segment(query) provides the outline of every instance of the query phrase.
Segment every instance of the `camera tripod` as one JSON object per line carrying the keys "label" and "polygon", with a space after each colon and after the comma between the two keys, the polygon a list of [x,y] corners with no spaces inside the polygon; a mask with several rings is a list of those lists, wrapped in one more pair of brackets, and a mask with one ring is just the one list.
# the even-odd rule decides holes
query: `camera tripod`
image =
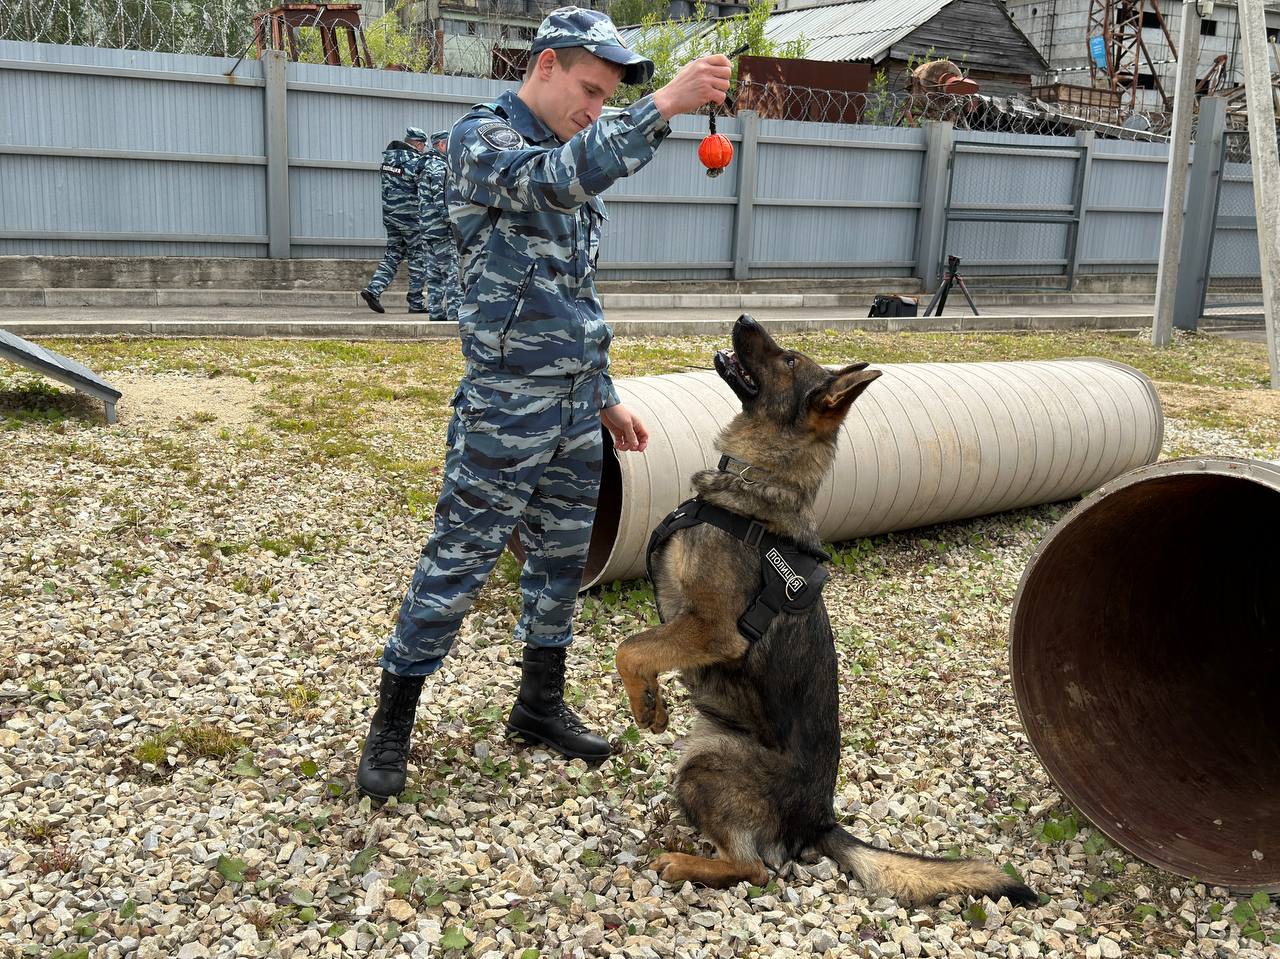
{"label": "camera tripod", "polygon": [[963,278],[958,271],[960,260],[958,256],[948,255],[946,268],[942,284],[929,303],[922,315],[927,316],[941,316],[945,307],[948,295],[954,283],[958,285],[974,315],[979,316],[979,312]]}

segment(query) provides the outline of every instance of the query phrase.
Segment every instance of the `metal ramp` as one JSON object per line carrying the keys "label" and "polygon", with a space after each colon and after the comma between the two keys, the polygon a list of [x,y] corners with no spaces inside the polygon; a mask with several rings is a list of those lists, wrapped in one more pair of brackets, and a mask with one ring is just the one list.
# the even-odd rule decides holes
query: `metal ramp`
{"label": "metal ramp", "polygon": [[122,393],[81,364],[0,329],[0,356],[72,387],[76,390],[91,396],[104,402],[107,424],[114,424],[117,420],[115,405]]}

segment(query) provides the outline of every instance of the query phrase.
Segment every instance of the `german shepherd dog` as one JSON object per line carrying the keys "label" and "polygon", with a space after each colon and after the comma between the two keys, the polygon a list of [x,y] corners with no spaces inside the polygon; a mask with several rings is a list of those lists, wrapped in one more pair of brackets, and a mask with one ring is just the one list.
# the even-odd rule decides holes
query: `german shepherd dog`
{"label": "german shepherd dog", "polygon": [[[725,888],[744,880],[764,886],[770,866],[827,855],[870,892],[915,905],[952,894],[1009,898],[1015,905],[1037,903],[1036,893],[996,867],[973,861],[948,861],[877,849],[853,837],[836,822],[833,804],[841,746],[838,710],[837,656],[826,610],[821,598],[800,612],[779,614],[754,644],[743,637],[736,623],[763,581],[759,553],[717,526],[703,524],[675,531],[652,561],[655,597],[666,622],[622,641],[615,658],[637,726],[658,733],[666,729],[669,717],[658,683],[659,674],[678,669],[698,714],[675,777],[678,803],[687,821],[710,838],[719,855],[713,859],[668,851],[650,863],[664,881]],[[742,315],[732,331],[733,350],[716,353],[716,370],[742,402],[742,412],[720,433],[716,447],[750,469],[701,471],[692,478],[696,493],[706,501],[763,523],[772,532],[814,549],[822,548],[812,508],[817,490],[833,463],[839,427],[856,399],[881,373],[859,362],[832,373],[802,353],[781,348],[749,315]]]}

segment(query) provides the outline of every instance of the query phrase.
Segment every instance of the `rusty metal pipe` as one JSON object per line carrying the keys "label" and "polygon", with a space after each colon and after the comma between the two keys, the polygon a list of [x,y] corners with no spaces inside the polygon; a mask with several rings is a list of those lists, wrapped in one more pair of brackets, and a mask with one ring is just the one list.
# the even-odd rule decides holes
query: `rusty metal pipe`
{"label": "rusty metal pipe", "polygon": [[1060,791],[1111,839],[1131,853],[1172,873],[1242,890],[1280,891],[1280,550],[1280,466],[1258,461],[1198,457],[1142,467],[1100,487],[1057,524],[1032,555],[1013,603],[1010,652],[1015,697],[1028,738]]}

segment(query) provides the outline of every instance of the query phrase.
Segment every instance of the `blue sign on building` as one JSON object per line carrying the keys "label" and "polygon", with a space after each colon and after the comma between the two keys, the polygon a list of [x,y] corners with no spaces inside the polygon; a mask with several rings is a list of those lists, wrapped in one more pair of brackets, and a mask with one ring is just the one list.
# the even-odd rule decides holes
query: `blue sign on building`
{"label": "blue sign on building", "polygon": [[1102,36],[1095,36],[1090,38],[1089,43],[1089,48],[1091,57],[1098,67],[1104,69],[1108,68],[1107,54],[1105,40]]}

